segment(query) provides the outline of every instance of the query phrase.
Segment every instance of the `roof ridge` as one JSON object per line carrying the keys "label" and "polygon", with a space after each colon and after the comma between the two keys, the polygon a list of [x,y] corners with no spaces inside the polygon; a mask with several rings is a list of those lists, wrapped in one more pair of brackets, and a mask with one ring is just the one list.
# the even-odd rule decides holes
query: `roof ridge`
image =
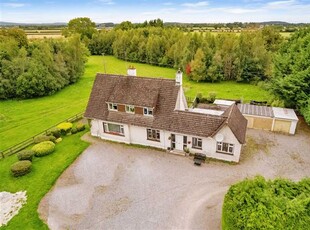
{"label": "roof ridge", "polygon": [[175,81],[175,79],[166,78],[162,77],[154,77],[138,76],[132,76],[117,74],[109,74],[97,72],[96,74],[98,77],[98,75],[114,77],[132,78],[138,79],[149,80],[166,81],[176,82]]}

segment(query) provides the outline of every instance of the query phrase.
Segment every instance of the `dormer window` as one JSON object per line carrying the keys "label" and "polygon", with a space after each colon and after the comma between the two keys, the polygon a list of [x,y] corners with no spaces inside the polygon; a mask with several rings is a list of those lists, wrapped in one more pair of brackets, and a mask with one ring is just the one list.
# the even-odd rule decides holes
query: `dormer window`
{"label": "dormer window", "polygon": [[153,108],[144,107],[143,112],[144,110],[143,114],[144,112],[144,115],[149,116],[153,116]]}
{"label": "dormer window", "polygon": [[113,111],[117,111],[118,109],[118,107],[116,103],[109,103],[108,106],[109,110]]}
{"label": "dormer window", "polygon": [[125,108],[126,113],[135,113],[135,107],[132,105],[126,105]]}

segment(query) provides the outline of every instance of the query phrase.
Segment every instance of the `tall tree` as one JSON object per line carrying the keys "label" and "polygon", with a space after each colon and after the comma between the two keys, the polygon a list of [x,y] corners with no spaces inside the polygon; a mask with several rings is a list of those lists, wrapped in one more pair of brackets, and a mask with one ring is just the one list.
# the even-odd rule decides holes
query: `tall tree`
{"label": "tall tree", "polygon": [[310,105],[309,107],[310,96],[310,29],[304,29],[297,32],[290,38],[288,42],[283,45],[279,51],[274,63],[274,78],[272,81],[272,91],[282,99],[285,100],[287,106],[296,107],[305,115],[306,120],[310,125]]}
{"label": "tall tree", "polygon": [[69,21],[67,28],[66,27],[63,31],[63,35],[67,37],[67,36],[71,36],[73,34],[80,34],[82,40],[86,38],[91,39],[93,34],[96,33],[96,28],[95,30],[96,24],[89,19],[91,18],[83,17],[77,17],[79,18],[75,18]]}
{"label": "tall tree", "polygon": [[190,64],[191,68],[191,72],[190,77],[191,79],[197,81],[197,82],[205,80],[206,76],[205,56],[205,55],[202,49],[200,48],[198,48],[194,57]]}

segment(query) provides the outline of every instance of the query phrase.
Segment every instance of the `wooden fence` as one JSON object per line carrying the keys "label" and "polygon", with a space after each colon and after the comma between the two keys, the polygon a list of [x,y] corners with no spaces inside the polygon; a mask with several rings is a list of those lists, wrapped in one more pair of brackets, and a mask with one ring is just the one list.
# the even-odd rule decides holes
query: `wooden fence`
{"label": "wooden fence", "polygon": [[66,122],[71,122],[79,120],[83,118],[84,114],[84,112],[81,112],[77,114],[64,120],[56,124],[40,133],[37,134],[15,145],[8,148],[3,151],[0,151],[0,159],[14,154],[34,143],[34,139],[39,136],[42,135],[46,134],[51,130],[61,123]]}

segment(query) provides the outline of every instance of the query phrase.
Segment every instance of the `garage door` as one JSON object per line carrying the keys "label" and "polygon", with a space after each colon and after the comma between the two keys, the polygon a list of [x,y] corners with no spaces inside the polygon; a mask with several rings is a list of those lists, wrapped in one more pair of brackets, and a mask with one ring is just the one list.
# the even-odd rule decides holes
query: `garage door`
{"label": "garage door", "polygon": [[275,120],[274,131],[280,132],[289,133],[291,124],[291,121],[281,120],[277,120],[277,119]]}
{"label": "garage door", "polygon": [[265,118],[255,117],[253,123],[253,128],[256,129],[271,130],[272,126],[272,122],[274,121],[270,118]]}

